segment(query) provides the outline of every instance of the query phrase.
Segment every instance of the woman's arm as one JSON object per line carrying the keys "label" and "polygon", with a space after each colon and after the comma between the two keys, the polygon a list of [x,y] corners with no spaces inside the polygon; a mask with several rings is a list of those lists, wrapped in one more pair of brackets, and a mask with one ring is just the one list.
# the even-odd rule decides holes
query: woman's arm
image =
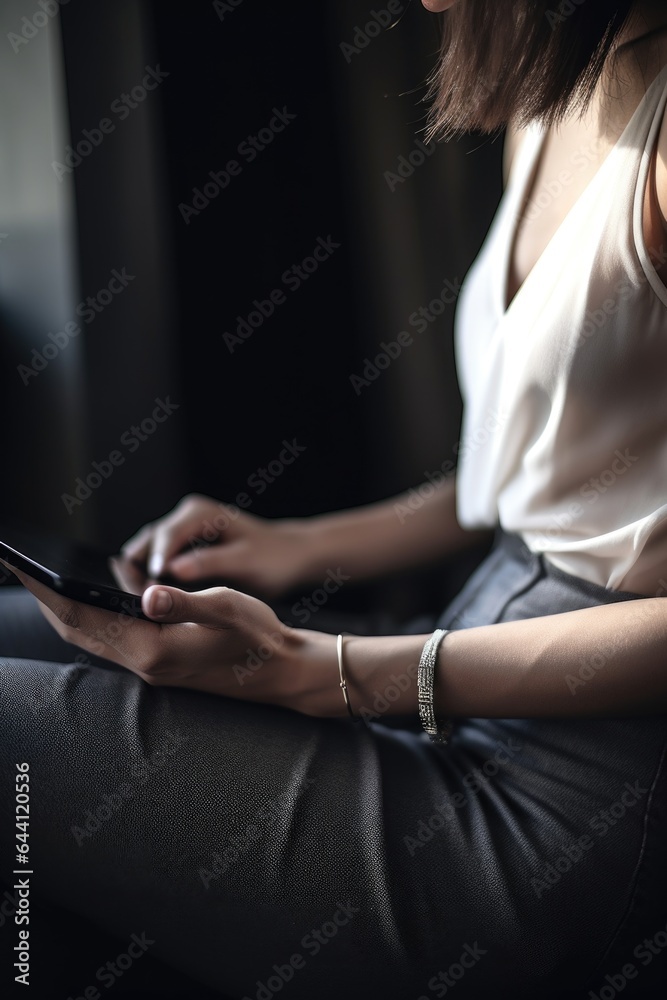
{"label": "woman's arm", "polygon": [[[47,618],[65,640],[130,669],[152,685],[185,687],[244,700],[276,704],[315,716],[342,716],[347,711],[339,684],[335,636],[286,626],[265,603],[237,591],[219,587],[194,594],[161,585],[152,586],[142,594],[142,608],[152,622],[119,615],[70,600],[16,570],[12,570],[43,604]],[[667,599],[645,598],[553,615],[449,632],[440,646],[434,688],[436,711],[444,717],[584,717],[664,714],[667,710]],[[348,637],[345,643],[345,666],[352,705],[356,713],[371,719],[383,714],[417,714],[416,668],[427,634],[380,637]]]}
{"label": "woman's arm", "polygon": [[308,577],[318,579],[332,566],[339,567],[355,581],[419,565],[458,551],[488,536],[488,531],[469,531],[461,528],[456,515],[456,486],[454,476],[434,485],[427,483],[388,500],[347,511],[311,517],[301,522],[307,538]]}
{"label": "woman's arm", "polygon": [[[143,528],[122,546],[126,556],[144,568],[145,576],[156,579],[165,572],[183,583],[216,578],[231,580],[246,590],[274,597],[299,584],[319,580],[334,566],[356,581],[423,563],[469,545],[489,532],[464,531],[457,522],[455,480],[441,475],[438,484],[428,482],[392,499],[341,512],[302,518],[267,519],[196,493],[183,498],[172,511]],[[212,544],[196,544],[201,538]]]}
{"label": "woman's arm", "polygon": [[[444,717],[559,717],[648,715],[667,713],[667,599],[647,598],[524,620],[453,631],[446,635],[440,647],[433,691],[436,709]],[[427,635],[382,637],[347,637],[343,653],[352,708],[369,719],[380,714],[417,714],[416,668]],[[346,708],[338,681],[335,636],[303,631],[296,633],[295,659],[303,674],[303,696],[295,707],[314,715],[346,715]]]}

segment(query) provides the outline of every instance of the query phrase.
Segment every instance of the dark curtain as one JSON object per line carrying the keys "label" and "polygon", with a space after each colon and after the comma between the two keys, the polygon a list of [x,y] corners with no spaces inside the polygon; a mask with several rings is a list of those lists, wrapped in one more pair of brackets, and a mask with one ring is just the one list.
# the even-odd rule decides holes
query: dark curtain
{"label": "dark curtain", "polygon": [[[142,522],[156,517],[193,489],[232,501],[245,494],[251,511],[268,516],[300,515],[367,502],[418,483],[454,455],[461,410],[453,359],[452,329],[457,288],[482,240],[500,194],[500,142],[479,136],[426,147],[424,84],[438,49],[438,21],[417,3],[369,7],[360,0],[282,5],[264,2],[166,4],[147,0],[73,0],[2,64],[2,121],[5,168],[0,177],[0,311],[3,336],[3,416],[13,430],[4,447],[9,486],[0,500],[3,516],[19,514],[76,536],[116,546]],[[27,386],[16,367],[74,318],[81,303],[105,290],[115,272],[133,276]],[[416,577],[409,584],[388,582],[375,599],[407,614],[438,594]],[[34,12],[27,0],[12,0],[2,7],[3,32],[19,31]],[[101,474],[115,450],[124,459],[107,478]],[[169,418],[156,424],[153,411],[166,400]]]}

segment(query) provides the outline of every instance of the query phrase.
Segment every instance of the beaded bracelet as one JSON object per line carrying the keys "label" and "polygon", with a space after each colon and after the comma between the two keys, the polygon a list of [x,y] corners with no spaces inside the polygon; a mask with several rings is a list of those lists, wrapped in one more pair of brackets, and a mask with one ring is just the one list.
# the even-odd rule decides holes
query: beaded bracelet
{"label": "beaded bracelet", "polygon": [[440,746],[446,746],[449,741],[453,726],[452,721],[439,719],[435,716],[433,691],[435,670],[439,646],[449,630],[437,629],[424,645],[419,664],[417,673],[419,715],[424,729],[432,741]]}

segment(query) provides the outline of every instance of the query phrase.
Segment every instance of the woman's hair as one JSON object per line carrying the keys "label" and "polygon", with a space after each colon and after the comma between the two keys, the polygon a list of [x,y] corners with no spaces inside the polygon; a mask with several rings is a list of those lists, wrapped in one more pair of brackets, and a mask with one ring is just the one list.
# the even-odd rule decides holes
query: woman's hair
{"label": "woman's hair", "polygon": [[443,15],[443,34],[439,62],[429,79],[427,98],[431,103],[427,127],[428,137],[447,137],[473,128],[492,133],[512,120],[520,127],[537,118],[549,126],[561,119],[568,108],[584,108],[592,96],[612,47],[628,20],[633,4],[631,0],[460,0],[455,6]]}

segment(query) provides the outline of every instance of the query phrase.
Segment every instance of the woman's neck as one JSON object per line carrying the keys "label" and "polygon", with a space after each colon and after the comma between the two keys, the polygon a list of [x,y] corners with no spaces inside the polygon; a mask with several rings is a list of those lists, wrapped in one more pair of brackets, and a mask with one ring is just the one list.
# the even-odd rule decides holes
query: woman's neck
{"label": "woman's neck", "polygon": [[619,36],[597,87],[597,93],[587,110],[592,125],[600,136],[615,141],[650,83],[667,62],[667,14],[664,3],[647,2],[641,1],[634,5],[626,24]]}
{"label": "woman's neck", "polygon": [[657,3],[650,0],[639,0],[632,9],[626,25],[617,41],[617,48],[639,41],[645,36],[655,35],[663,26],[667,32],[667,14],[664,3]]}
{"label": "woman's neck", "polygon": [[649,85],[667,63],[667,11],[663,2],[638,2],[634,4],[626,23],[612,47],[592,96],[585,104],[575,99],[562,119],[562,124],[576,120],[585,122],[593,135],[612,146],[618,139]]}

